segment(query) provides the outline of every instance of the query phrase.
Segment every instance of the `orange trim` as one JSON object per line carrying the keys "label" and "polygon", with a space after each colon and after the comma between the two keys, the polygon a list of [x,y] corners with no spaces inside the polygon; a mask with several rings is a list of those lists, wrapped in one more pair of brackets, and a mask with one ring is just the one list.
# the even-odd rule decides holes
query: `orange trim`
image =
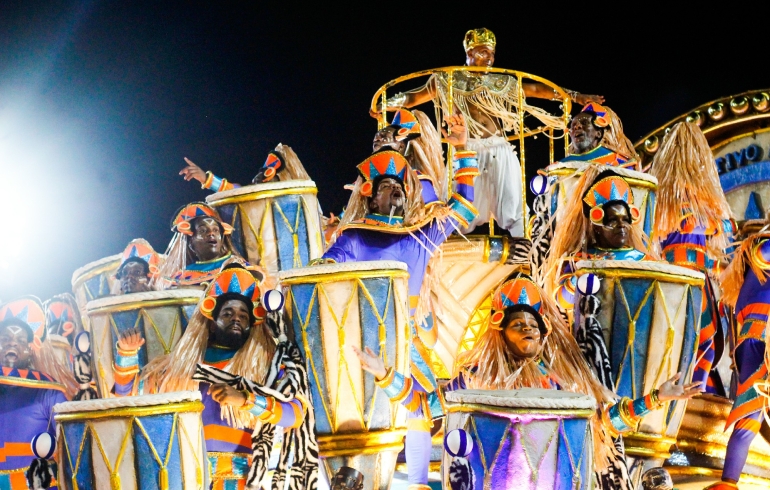
{"label": "orange trim", "polygon": [[0,447],[0,462],[6,462],[6,457],[17,457],[34,456],[29,442],[25,443],[6,442],[3,447]]}
{"label": "orange trim", "polygon": [[738,384],[738,394],[742,394],[752,388],[757,381],[763,380],[767,377],[768,373],[766,365],[762,364],[757,371],[753,373],[750,377],[743,382]]}
{"label": "orange trim", "polygon": [[243,430],[219,425],[210,424],[204,427],[204,438],[207,440],[215,440],[240,445],[246,447],[251,447],[251,436]]}
{"label": "orange trim", "polygon": [[736,422],[734,430],[742,429],[743,430],[750,431],[756,434],[758,433],[760,428],[761,424],[760,422],[754,419],[750,418],[744,418]]}
{"label": "orange trim", "polygon": [[764,408],[764,404],[763,400],[760,396],[759,398],[752,400],[734,408],[729,415],[725,425],[726,430],[728,428],[737,421],[761,410]]}

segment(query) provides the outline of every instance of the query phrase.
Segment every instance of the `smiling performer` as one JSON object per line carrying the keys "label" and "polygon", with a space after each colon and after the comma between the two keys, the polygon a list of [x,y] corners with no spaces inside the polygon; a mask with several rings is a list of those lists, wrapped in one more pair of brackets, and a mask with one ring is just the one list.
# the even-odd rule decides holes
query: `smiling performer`
{"label": "smiling performer", "polygon": [[[445,118],[461,112],[467,122],[469,132],[468,149],[478,152],[480,175],[476,183],[478,216],[467,226],[467,232],[488,221],[491,212],[499,224],[513,236],[523,236],[524,228],[521,189],[521,166],[514,150],[505,137],[505,132],[518,132],[520,128],[518,111],[519,99],[519,88],[516,78],[505,74],[456,71],[452,77],[452,86],[450,91],[448,74],[444,72],[434,74],[423,87],[404,93],[398,93],[386,101],[388,110],[404,107],[409,108],[431,101],[440,106]],[[466,33],[463,43],[466,55],[466,65],[474,67],[492,67],[495,59],[496,39],[494,34],[485,28],[471,30]],[[560,100],[559,94],[549,87],[539,82],[522,83],[521,89],[525,97]],[[523,107],[526,113],[533,116],[549,127],[564,128],[563,120],[524,102]],[[581,105],[591,101],[603,102],[603,97],[582,94],[572,91],[567,91],[572,99]],[[452,110],[450,112],[450,93]]]}
{"label": "smiling performer", "polygon": [[649,259],[651,254],[639,222],[640,212],[634,205],[632,189],[624,179],[602,165],[593,165],[585,170],[569,199],[563,219],[556,224],[550,255],[544,266],[545,281],[564,310],[570,311],[574,304],[576,280],[574,263],[579,260],[626,260],[637,261]]}
{"label": "smiling performer", "polygon": [[[336,241],[324,255],[322,261],[343,262],[377,260],[395,260],[407,263],[409,274],[408,282],[410,314],[413,318],[410,355],[411,371],[416,386],[427,393],[436,389],[436,381],[431,369],[430,352],[437,340],[437,329],[429,312],[429,286],[433,278],[426,278],[426,269],[429,261],[439,247],[457,227],[465,225],[474,218],[476,211],[472,204],[474,198],[473,181],[478,172],[475,153],[464,149],[467,132],[461,115],[448,119],[449,132],[444,135],[456,150],[454,157],[459,169],[455,174],[456,191],[446,203],[426,207],[422,195],[422,187],[417,176],[400,153],[389,149],[375,153],[357,167],[361,175],[357,180],[341,224]],[[427,485],[431,441],[430,434],[432,415],[421,410],[409,413],[406,452],[410,485]],[[442,413],[441,406],[430,407],[438,415]]]}
{"label": "smiling performer", "polygon": [[[231,264],[215,277],[195,311],[183,336],[170,354],[155,359],[146,366],[141,376],[142,391],[150,393],[161,393],[184,390],[200,390],[203,396],[203,428],[211,471],[212,490],[258,488],[265,473],[276,425],[286,429],[280,462],[273,479],[274,488],[283,488],[282,483],[290,470],[291,489],[315,488],[317,477],[317,446],[314,439],[312,408],[308,404],[306,371],[298,349],[286,336],[280,312],[267,314],[261,303],[260,285],[248,270]],[[120,336],[115,367],[115,391],[118,396],[139,392],[138,350],[145,342],[137,331],[129,329]],[[258,394],[243,387],[235,388],[231,382],[237,377],[258,387]],[[201,383],[208,376],[220,376],[221,381],[213,384]],[[289,452],[294,450],[294,461],[289,469]]]}
{"label": "smiling performer", "polygon": [[[296,154],[290,147],[279,143],[273,151],[269,152],[265,162],[252,180],[251,184],[258,184],[270,182],[277,177],[276,181],[299,180],[311,180]],[[234,183],[230,183],[227,179],[218,177],[209,171],[205,172],[197,165],[185,156],[184,160],[188,165],[178,173],[187,181],[194,180],[200,181],[203,189],[208,189],[214,192],[221,192],[239,187],[241,185]]]}
{"label": "smiling performer", "polygon": [[167,249],[166,261],[160,269],[159,275],[164,287],[157,288],[178,287],[186,288],[193,287],[205,288],[221,270],[226,261],[233,256],[233,248],[229,236],[232,232],[232,227],[223,222],[217,211],[202,202],[195,202],[182,207],[176,214],[170,227],[175,234]]}
{"label": "smiling performer", "polygon": [[[596,472],[603,489],[629,488],[624,459],[615,450],[612,438],[622,433],[635,429],[641,418],[652,410],[661,408],[665,401],[690,398],[699,392],[699,384],[677,385],[678,374],[647,395],[636,400],[625,398],[619,400],[599,383],[580,354],[580,350],[560,316],[556,306],[531,279],[521,276],[502,284],[493,295],[492,311],[485,331],[472,349],[458,357],[454,378],[445,386],[447,391],[462,389],[507,390],[522,388],[540,388],[565,390],[588,395],[597,400],[598,410],[591,420],[594,437]],[[392,400],[400,402],[411,411],[437,403],[438,393],[426,393],[416,389],[411,379],[385,366],[383,359],[368,348],[363,352],[354,348],[363,368],[374,375],[378,384]],[[616,486],[615,478],[622,483]]]}
{"label": "smiling performer", "polygon": [[[39,434],[46,432],[54,439],[55,435],[52,408],[57,403],[63,402],[77,391],[78,385],[67,367],[58,361],[51,345],[47,341],[46,316],[42,305],[38,299],[33,297],[23,297],[0,306],[0,414],[0,490],[28,489],[25,473],[35,457],[31,448],[32,439]],[[53,474],[46,461],[41,459],[33,463],[37,486],[49,487]]]}

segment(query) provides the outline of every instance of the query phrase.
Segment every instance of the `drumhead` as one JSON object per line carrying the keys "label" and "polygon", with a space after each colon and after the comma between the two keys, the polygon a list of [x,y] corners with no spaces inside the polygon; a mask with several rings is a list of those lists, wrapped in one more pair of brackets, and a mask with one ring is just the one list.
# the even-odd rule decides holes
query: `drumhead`
{"label": "drumhead", "polygon": [[122,259],[122,254],[118,254],[109,256],[87,264],[75,270],[72,276],[71,283],[73,287],[80,281],[87,279],[85,276],[95,270],[104,267],[107,271],[111,268],[106,266],[114,265],[115,270],[118,267]]}
{"label": "drumhead", "polygon": [[[546,171],[549,176],[554,175],[569,173],[565,171],[574,171],[575,174],[581,174],[585,168],[591,165],[596,165],[582,162],[567,162],[563,163],[556,163],[546,167]],[[658,182],[657,178],[649,174],[629,169],[619,167],[607,166],[607,169],[623,177],[645,181],[655,185],[657,188]]]}
{"label": "drumhead", "polygon": [[88,412],[122,408],[128,408],[154,406],[176,403],[202,401],[202,394],[198,391],[181,391],[161,394],[136,396],[78,401],[65,402],[54,405],[53,409],[56,414]]}
{"label": "drumhead", "polygon": [[212,194],[206,197],[206,202],[210,203],[229,198],[255,193],[288,189],[311,190],[317,190],[315,182],[311,180],[290,180],[286,181],[280,181],[248,185]]}
{"label": "drumhead", "polygon": [[408,267],[405,263],[398,261],[361,261],[359,262],[350,262],[330,264],[324,264],[313,266],[291,269],[279,272],[278,276],[280,281],[292,278],[329,274],[344,272],[355,272],[385,270],[394,270],[407,271]]}
{"label": "drumhead", "polygon": [[565,391],[534,388],[523,388],[515,390],[459,390],[446,392],[445,397],[447,401],[455,403],[486,405],[491,407],[549,409],[596,410],[596,400],[591,396]]}
{"label": "drumhead", "polygon": [[188,304],[193,301],[197,303],[203,296],[204,292],[198,289],[174,289],[172,290],[143,292],[122,295],[110,296],[94,300],[87,303],[86,309],[89,313],[95,310],[110,307],[121,305],[128,303],[145,302],[164,300],[179,301],[180,305],[186,299]]}
{"label": "drumhead", "polygon": [[705,280],[705,275],[700,272],[687,268],[670,264],[666,262],[650,261],[605,260],[582,260],[575,264],[577,272],[583,269],[621,269],[631,271],[643,271],[661,273],[682,276],[701,281]]}

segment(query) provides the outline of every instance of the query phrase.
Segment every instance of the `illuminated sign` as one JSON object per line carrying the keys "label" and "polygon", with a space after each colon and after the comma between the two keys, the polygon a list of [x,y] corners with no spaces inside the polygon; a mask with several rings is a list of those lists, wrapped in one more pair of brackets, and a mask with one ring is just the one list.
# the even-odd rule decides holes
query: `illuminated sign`
{"label": "illuminated sign", "polygon": [[716,146],[713,150],[721,184],[734,215],[739,221],[749,219],[757,219],[765,216],[770,200],[770,132],[753,132]]}

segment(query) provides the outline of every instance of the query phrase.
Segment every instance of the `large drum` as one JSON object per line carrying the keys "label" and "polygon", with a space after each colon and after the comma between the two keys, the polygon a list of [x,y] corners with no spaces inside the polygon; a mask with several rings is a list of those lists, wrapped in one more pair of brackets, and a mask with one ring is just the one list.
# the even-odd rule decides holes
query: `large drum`
{"label": "large drum", "polygon": [[384,357],[385,363],[402,373],[408,373],[408,353],[409,331],[407,268],[404,263],[391,261],[373,261],[315,266],[281,272],[279,278],[286,294],[286,309],[290,317],[295,337],[308,365],[309,382],[321,455],[327,475],[332,476],[340,466],[350,466],[364,473],[366,490],[389,488],[405,431],[405,411],[388,399],[384,392],[376,386],[374,377],[362,370],[358,359],[350,349],[350,345],[363,349],[367,346]]}
{"label": "large drum", "polygon": [[[461,390],[446,393],[446,400],[451,403],[447,408],[446,434],[456,429],[463,429],[473,441],[473,448],[466,458],[454,457],[445,452],[442,468],[444,488],[547,490],[589,490],[594,488],[593,440],[589,420],[596,410],[596,402],[592,397],[564,391],[537,389],[522,389],[509,391]],[[465,481],[466,485],[458,484],[458,479]]]}
{"label": "large drum", "polygon": [[87,314],[91,327],[94,375],[99,395],[104,398],[111,396],[114,380],[112,365],[117,354],[116,343],[120,332],[133,328],[138,328],[146,341],[139,351],[139,368],[143,367],[151,360],[161,355],[169,353],[181,337],[196,306],[203,294],[201,290],[189,289],[146,292],[107,297],[89,302],[87,306]]}
{"label": "large drum", "polygon": [[[685,380],[690,381],[695,366],[704,277],[702,273],[662,262],[642,261],[578,261],[575,272],[580,276],[591,272],[601,279],[600,287],[595,296],[600,302],[600,311],[595,315],[600,324],[609,356],[614,390],[618,395],[635,399],[648,393],[678,372],[683,372]],[[670,456],[670,448],[674,444],[686,407],[686,401],[667,403],[664,409],[653,411],[641,420],[637,433],[624,436],[627,454],[660,462]],[[575,307],[575,324],[579,326],[585,313]],[[578,290],[575,305],[581,305],[582,295]]]}
{"label": "large drum", "polygon": [[271,183],[250,185],[210,195],[205,200],[219,212],[223,220],[233,226],[232,240],[234,246],[240,254],[252,263],[260,263],[271,275],[280,271],[305,266],[311,260],[322,256],[324,249],[320,213],[315,183],[311,181],[283,181]]}
{"label": "large drum", "polygon": [[[611,170],[626,179],[632,190],[634,197],[634,204],[640,211],[644,231],[649,237],[653,231],[655,210],[655,193],[658,183],[655,177],[646,173],[622,168],[607,166],[608,170]],[[554,216],[559,208],[564,208],[567,200],[588,164],[582,163],[556,163],[546,167],[546,172],[550,185],[551,215]]]}
{"label": "large drum", "polygon": [[85,309],[88,302],[110,295],[117,280],[115,274],[121,263],[122,259],[122,254],[117,254],[90,263],[76,270],[73,274],[71,282],[74,296],[81,313],[86,330],[90,330]]}
{"label": "large drum", "polygon": [[55,419],[58,424],[57,446],[59,467],[59,488],[66,490],[197,490],[208,487],[207,464],[201,414],[203,407],[200,392],[176,392],[167,394],[61,403],[54,406]]}

